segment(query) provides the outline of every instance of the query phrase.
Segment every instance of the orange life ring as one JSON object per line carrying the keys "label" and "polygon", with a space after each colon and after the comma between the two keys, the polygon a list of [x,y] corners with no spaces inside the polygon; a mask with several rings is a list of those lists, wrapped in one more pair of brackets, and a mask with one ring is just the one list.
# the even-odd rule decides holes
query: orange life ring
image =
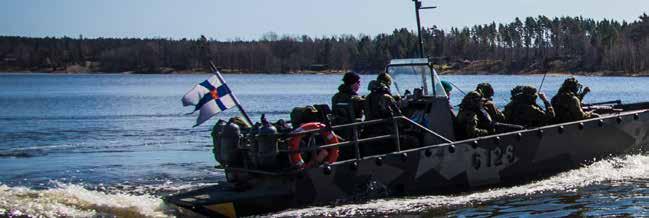
{"label": "orange life ring", "polygon": [[[289,155],[290,163],[295,166],[298,166],[302,168],[307,168],[312,167],[312,162],[305,163],[299,151],[299,146],[301,141],[305,134],[300,134],[295,136],[290,139],[288,147],[290,152]],[[310,130],[317,129],[321,129],[321,135],[324,137],[326,144],[332,144],[339,143],[339,141],[335,134],[330,130],[326,130],[326,125],[318,122],[310,122],[302,125],[298,128],[293,131],[293,133],[297,133]],[[339,156],[339,147],[331,147],[326,149],[327,155],[326,159],[323,161],[330,164],[335,162]],[[318,153],[323,152],[319,151]]]}

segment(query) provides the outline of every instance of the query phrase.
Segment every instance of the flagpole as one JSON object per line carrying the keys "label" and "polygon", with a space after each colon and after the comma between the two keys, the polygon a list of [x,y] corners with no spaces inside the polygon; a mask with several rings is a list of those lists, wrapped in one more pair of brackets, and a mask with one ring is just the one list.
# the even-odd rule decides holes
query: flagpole
{"label": "flagpole", "polygon": [[[230,94],[235,104],[251,127],[253,126],[253,122],[252,121],[246,112],[241,105],[236,96],[233,92],[230,92]],[[209,61],[209,64],[212,71],[214,72],[221,84],[223,84],[227,86],[227,84],[222,76],[212,61]],[[228,88],[229,90],[229,85]]]}

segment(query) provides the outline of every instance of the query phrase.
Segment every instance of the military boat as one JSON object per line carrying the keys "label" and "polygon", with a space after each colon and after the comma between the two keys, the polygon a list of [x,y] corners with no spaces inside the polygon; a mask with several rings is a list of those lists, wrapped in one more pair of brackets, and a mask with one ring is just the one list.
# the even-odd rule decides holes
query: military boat
{"label": "military boat", "polygon": [[[232,123],[219,122],[214,130],[217,159],[223,166],[228,182],[166,197],[165,202],[177,206],[182,214],[231,217],[252,215],[339,201],[466,191],[482,187],[523,182],[579,167],[605,157],[643,151],[649,144],[649,103],[623,104],[619,101],[603,102],[613,109],[597,118],[504,133],[458,141],[454,137],[451,109],[439,78],[427,59],[393,59],[385,70],[395,78],[396,86],[402,94],[411,86],[422,94],[403,96],[404,114],[387,119],[358,122],[341,125],[330,125],[331,115],[325,105],[318,106],[320,120],[292,128],[285,122],[271,123],[265,120],[251,129]],[[339,158],[317,165],[310,164],[306,157],[310,153],[326,150],[329,158],[337,155],[338,149],[349,145],[354,154],[348,159]],[[359,136],[362,129],[372,125],[379,125],[390,129],[390,134],[367,137]],[[390,147],[390,152],[365,156],[363,145]],[[331,137],[335,132],[351,132],[351,138],[345,140]],[[419,138],[419,144],[405,143],[407,136]],[[418,119],[412,119],[415,114],[424,114]],[[413,83],[413,78],[418,78],[418,84]]]}
{"label": "military boat", "polygon": [[[378,198],[435,194],[466,191],[497,185],[515,184],[545,177],[611,156],[642,152],[649,146],[649,102],[624,104],[620,101],[604,102],[583,106],[604,109],[597,118],[505,132],[488,136],[461,140],[455,140],[452,109],[438,75],[427,58],[392,59],[385,69],[394,79],[396,92],[401,96],[403,114],[389,118],[333,125],[334,116],[328,105],[314,105],[308,118],[291,113],[291,121],[270,122],[262,117],[261,122],[251,127],[234,119],[218,122],[212,131],[215,157],[223,168],[226,178],[224,183],[164,197],[165,202],[176,207],[179,213],[186,216],[235,217],[262,214],[288,209],[344,201],[354,201]],[[384,128],[386,134],[366,135],[363,130],[373,126]],[[419,0],[414,0],[419,31],[419,10],[424,8]],[[380,153],[368,153],[368,148],[378,148],[385,151]],[[315,161],[319,155],[326,156],[322,162]],[[420,36],[420,58],[424,54]]]}

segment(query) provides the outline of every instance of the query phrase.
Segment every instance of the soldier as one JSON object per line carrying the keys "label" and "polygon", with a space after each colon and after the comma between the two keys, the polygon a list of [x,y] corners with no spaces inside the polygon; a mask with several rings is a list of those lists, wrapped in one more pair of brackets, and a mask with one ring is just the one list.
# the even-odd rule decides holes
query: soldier
{"label": "soldier", "polygon": [[360,76],[353,72],[349,72],[344,75],[343,79],[343,84],[338,87],[338,92],[332,98],[332,111],[335,116],[334,124],[342,124],[361,121],[363,110],[362,106],[363,98],[357,94],[360,87]]}
{"label": "soldier", "polygon": [[[370,94],[367,95],[365,101],[365,120],[383,119],[401,115],[401,112],[394,97],[390,94],[390,86],[392,83],[392,79],[389,74],[383,73],[378,75],[377,79],[369,83]],[[369,143],[363,143],[361,147],[363,155],[370,155],[386,153],[394,150],[393,141],[388,139]],[[368,137],[392,134],[393,131],[392,124],[387,123],[366,125],[363,132],[364,137]]]}
{"label": "soldier", "polygon": [[476,92],[480,93],[483,97],[484,103],[484,109],[495,122],[505,122],[505,117],[503,113],[498,109],[494,103],[492,98],[494,94],[494,90],[490,84],[485,82],[486,83],[481,83],[477,85],[476,90]]}
{"label": "soldier", "polygon": [[453,106],[451,102],[451,92],[453,89],[452,85],[449,81],[443,80],[440,81],[443,87],[448,99],[448,103],[451,116],[452,114],[452,119],[455,119],[457,116],[454,110],[453,111]]}
{"label": "soldier", "polygon": [[581,103],[585,95],[589,93],[591,88],[585,87],[581,93],[579,93],[582,86],[573,76],[565,80],[558,92],[552,99],[552,104],[556,109],[556,117],[555,121],[558,123],[568,122],[598,117],[598,115],[594,113],[590,112],[585,112],[583,111]]}
{"label": "soldier", "polygon": [[[363,103],[364,99],[357,94],[360,87],[360,76],[352,72],[348,72],[342,77],[343,84],[338,87],[338,92],[332,98],[332,112],[334,116],[333,123],[335,125],[345,124],[355,122],[360,122],[363,115]],[[342,146],[340,149],[340,159],[343,160],[353,158],[355,155],[355,149],[351,146]],[[353,140],[353,128],[345,128],[337,131],[337,134],[344,139],[349,141]]]}
{"label": "soldier", "polygon": [[366,97],[365,106],[365,119],[370,120],[387,118],[398,115],[401,115],[401,112],[398,106],[397,102],[390,92],[390,87],[392,83],[392,79],[390,75],[386,73],[383,73],[378,75],[377,79],[375,81],[371,81],[368,88],[370,90],[370,94]]}
{"label": "soldier", "polygon": [[457,138],[461,140],[464,139],[472,138],[489,135],[495,132],[495,129],[490,119],[486,113],[487,118],[482,115],[481,108],[484,107],[483,98],[481,94],[475,91],[471,91],[464,97],[460,105],[460,109],[458,113],[456,127]]}
{"label": "soldier", "polygon": [[[512,96],[511,101],[505,108],[504,112],[507,123],[519,125],[523,126],[527,128],[533,127],[537,127],[550,124],[555,117],[555,113],[553,107],[548,101],[544,93],[537,93],[537,89],[532,86],[516,86],[511,92]],[[545,112],[542,108],[536,104],[537,97],[540,97],[546,108]]]}
{"label": "soldier", "polygon": [[441,80],[440,83],[441,83],[444,90],[449,99],[450,99],[451,93],[451,92],[453,89],[452,85],[449,81],[443,80]]}

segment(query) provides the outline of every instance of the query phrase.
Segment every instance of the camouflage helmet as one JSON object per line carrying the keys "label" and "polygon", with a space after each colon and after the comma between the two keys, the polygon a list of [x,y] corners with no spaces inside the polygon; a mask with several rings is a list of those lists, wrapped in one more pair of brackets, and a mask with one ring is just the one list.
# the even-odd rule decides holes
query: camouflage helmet
{"label": "camouflage helmet", "polygon": [[533,86],[522,86],[521,90],[521,94],[524,95],[530,96],[538,94],[537,93],[537,89]]}
{"label": "camouflage helmet", "polygon": [[566,92],[567,91],[568,91],[576,93],[580,90],[582,86],[575,77],[568,77],[563,83],[560,89],[560,91]]}
{"label": "camouflage helmet", "polygon": [[517,86],[511,90],[511,97],[512,101],[516,96],[519,96],[522,92],[523,86]]}
{"label": "camouflage helmet", "polygon": [[379,82],[375,81],[377,80],[373,80],[369,82],[368,87],[368,91],[371,91],[377,89],[377,87],[380,87]]}
{"label": "camouflage helmet", "polygon": [[357,74],[353,72],[349,72],[345,73],[342,80],[343,80],[344,84],[350,85],[355,84],[355,83],[360,81],[360,76]]}
{"label": "camouflage helmet", "polygon": [[250,126],[243,118],[239,116],[235,116],[235,117],[230,118],[229,122],[232,123],[234,123],[238,125],[242,128],[250,128]]}
{"label": "camouflage helmet", "polygon": [[537,95],[537,90],[535,87],[531,86],[517,86],[511,91],[512,97],[510,98],[514,101],[530,103],[534,103],[536,101]]}
{"label": "camouflage helmet", "polygon": [[537,89],[533,86],[527,85],[523,85],[525,86],[517,86],[511,90],[511,94],[513,98],[514,97],[520,95],[533,95],[537,93]]}
{"label": "camouflage helmet", "polygon": [[389,74],[385,73],[382,73],[378,75],[376,80],[388,86],[390,86],[392,83],[392,78]]}
{"label": "camouflage helmet", "polygon": [[494,95],[494,91],[491,85],[490,84],[485,82],[486,83],[481,83],[477,85],[476,90],[478,92],[483,95],[484,98],[490,98]]}
{"label": "camouflage helmet", "polygon": [[482,99],[482,95],[479,93],[475,91],[470,91],[472,92],[467,93],[463,99],[461,104],[461,108],[480,108],[481,106]]}

